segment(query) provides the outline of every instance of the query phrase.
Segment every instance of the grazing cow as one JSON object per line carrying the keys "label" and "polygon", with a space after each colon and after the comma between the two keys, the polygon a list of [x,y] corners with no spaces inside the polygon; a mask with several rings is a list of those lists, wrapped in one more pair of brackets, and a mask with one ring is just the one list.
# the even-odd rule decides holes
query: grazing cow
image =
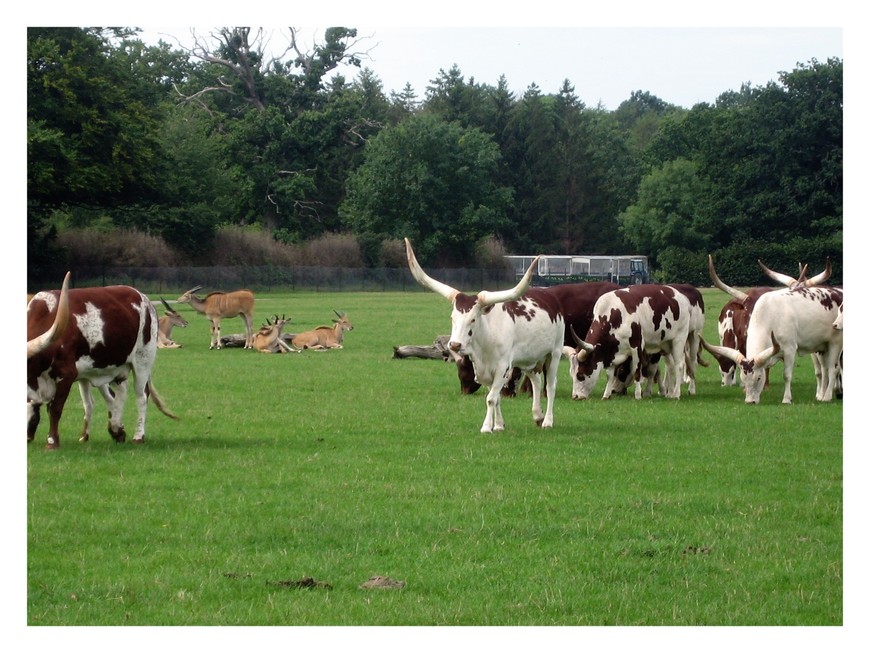
{"label": "grazing cow", "polygon": [[221,349],[220,324],[222,318],[228,318],[241,317],[245,323],[246,335],[244,349],[253,348],[253,317],[255,301],[253,293],[248,290],[240,290],[229,292],[211,292],[204,298],[197,297],[194,293],[200,290],[203,286],[197,286],[185,292],[178,299],[178,303],[189,303],[194,310],[206,316],[212,322],[210,349]]}
{"label": "grazing cow", "polygon": [[[481,291],[476,295],[467,295],[428,276],[419,265],[409,240],[405,237],[406,253],[411,273],[421,285],[448,299],[453,305],[451,334],[448,349],[460,355],[468,355],[473,365],[477,382],[489,388],[486,399],[487,409],[481,432],[500,431],[504,429],[500,392],[515,367],[528,374],[532,385],[532,413],[534,421],[543,428],[552,428],[553,412],[558,367],[564,340],[564,320],[557,301],[551,295],[529,287],[538,259],[534,260],[518,284],[507,291]],[[547,408],[545,413],[541,411],[542,374],[546,381]]]}
{"label": "grazing cow", "polygon": [[[714,267],[712,256],[708,254],[708,264],[710,276],[715,286],[733,298],[723,306],[718,319],[718,331],[721,346],[736,349],[746,355],[746,340],[749,321],[755,304],[761,296],[773,290],[769,287],[753,287],[744,292],[731,287],[724,283],[717,274]],[[757,262],[769,277],[790,289],[800,285],[811,287],[820,285],[830,277],[831,271],[830,260],[827,260],[825,271],[809,279],[805,278],[806,266],[803,266],[798,279],[770,270],[761,261]],[[717,360],[719,367],[723,386],[731,386],[736,384],[736,366],[731,359],[719,356]]]}
{"label": "grazing cow", "polygon": [[796,355],[819,353],[818,361],[821,369],[816,396],[819,401],[831,401],[835,388],[838,362],[843,348],[842,331],[833,327],[843,300],[843,291],[835,288],[798,286],[771,291],[762,295],[756,302],[749,321],[745,354],[736,349],[704,343],[704,347],[714,355],[728,357],[738,366],[742,375],[746,403],[758,403],[765,384],[766,370],[782,358],[784,366],[783,376],[785,387],[782,403],[792,403],[791,382]]}
{"label": "grazing cow", "polygon": [[594,307],[594,319],[584,339],[577,338],[578,347],[570,357],[571,373],[575,394],[589,394],[596,384],[601,371],[605,369],[609,378],[602,398],[607,399],[618,386],[617,374],[620,367],[628,361],[628,382],[637,374],[641,376],[635,384],[635,397],[639,399],[643,396],[643,377],[650,375],[655,367],[656,355],[660,353],[667,363],[663,391],[664,396],[678,399],[680,395],[680,380],[684,378],[686,353],[693,313],[691,302],[685,294],[670,286],[648,284],[631,286],[606,293],[599,298]]}
{"label": "grazing cow", "polygon": [[158,321],[158,339],[157,344],[158,348],[182,348],[181,344],[174,342],[171,338],[171,331],[174,326],[185,328],[190,324],[181,314],[171,308],[165,300],[161,296],[161,301],[165,308],[165,313]]}
{"label": "grazing cow", "polygon": [[292,346],[298,350],[311,349],[321,350],[332,349],[342,349],[344,334],[353,330],[353,326],[344,312],[334,311],[339,319],[333,319],[333,326],[320,326],[312,330],[295,335],[291,341]]}
{"label": "grazing cow", "polygon": [[277,314],[273,315],[274,323],[267,318],[266,322],[254,336],[254,348],[263,353],[278,353],[292,351],[287,344],[282,338],[282,332],[285,325],[291,320],[283,315],[279,318]]}
{"label": "grazing cow", "polygon": [[101,391],[109,407],[109,433],[118,443],[127,439],[122,420],[129,374],[133,374],[138,413],[133,442],[144,442],[147,403],[149,395],[164,415],[177,419],[165,406],[152,383],[151,373],[157,350],[157,317],[155,308],[148,298],[136,289],[126,286],[117,286],[68,290],[69,272],[61,290],[45,291],[36,294],[28,305],[27,314],[28,348],[27,372],[28,410],[28,441],[33,441],[40,417],[40,407],[46,403],[50,421],[47,449],[60,446],[58,426],[72,385],[77,380],[85,409],[84,425],[81,440],[87,440],[93,405],[91,390],[93,385]]}

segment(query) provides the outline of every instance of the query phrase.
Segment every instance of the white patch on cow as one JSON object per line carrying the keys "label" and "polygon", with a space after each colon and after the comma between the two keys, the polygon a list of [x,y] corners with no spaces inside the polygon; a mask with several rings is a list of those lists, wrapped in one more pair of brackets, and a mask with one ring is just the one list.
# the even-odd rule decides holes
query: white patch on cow
{"label": "white patch on cow", "polygon": [[104,343],[104,328],[105,324],[100,311],[92,302],[86,302],[85,307],[86,312],[81,315],[76,314],[75,316],[78,328],[92,350],[96,345]]}
{"label": "white patch on cow", "polygon": [[[49,313],[54,312],[58,301],[56,297],[50,292],[41,291],[35,294],[31,300],[31,304],[35,301],[42,301],[45,303]],[[28,306],[29,309],[29,303]]]}

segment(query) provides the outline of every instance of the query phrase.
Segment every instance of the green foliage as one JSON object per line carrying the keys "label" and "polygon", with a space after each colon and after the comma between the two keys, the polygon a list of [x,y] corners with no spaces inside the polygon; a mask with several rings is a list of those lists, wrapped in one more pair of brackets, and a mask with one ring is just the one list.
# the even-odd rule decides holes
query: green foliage
{"label": "green foliage", "polygon": [[308,53],[301,50],[296,30],[290,27],[286,55],[274,61],[264,55],[270,37],[262,28],[218,27],[189,51],[144,46],[130,28],[29,28],[27,43],[28,263],[34,274],[53,260],[58,210],[76,219],[70,226],[94,226],[90,221],[159,236],[191,260],[214,261],[214,235],[222,225],[253,225],[289,244],[353,231],[368,266],[383,260],[382,244],[412,234],[424,260],[467,266],[478,240],[495,237],[511,252],[616,254],[637,248],[657,262],[662,276],[676,280],[696,279],[695,263],[710,251],[727,252],[749,242],[754,249],[747,257],[838,261],[842,259],[843,191],[843,61],[810,61],[764,85],[723,91],[715,105],[700,104],[686,111],[640,89],[613,111],[583,106],[568,79],[554,95],[545,95],[534,83],[517,99],[502,76],[495,87],[466,79],[456,65],[438,72],[420,102],[413,88],[387,99],[375,71],[366,67],[352,80],[326,77],[342,63],[359,66],[355,28],[330,27]]}
{"label": "green foliage", "polygon": [[340,210],[343,219],[355,232],[373,235],[376,239],[410,237],[423,263],[437,258],[455,263],[470,260],[476,241],[501,229],[511,200],[510,190],[497,184],[499,150],[489,136],[476,129],[464,129],[457,123],[448,123],[433,115],[423,114],[412,117],[398,125],[385,127],[368,145],[363,163],[348,178],[346,199]]}
{"label": "green foliage", "polygon": [[[480,435],[485,397],[460,395],[454,367],[440,361],[391,358],[394,345],[428,344],[449,326],[449,304],[432,293],[300,293],[257,296],[256,325],[275,313],[292,315],[291,332],[312,328],[345,310],[355,326],[341,351],[269,356],[239,349],[209,351],[209,321],[181,306],[191,326],[172,331],[182,350],[159,350],[153,381],[180,421],[168,420],[150,405],[146,444],[112,443],[102,415],[86,444],[75,441],[83,413],[76,391],[63,412],[60,450],[44,451],[45,424],[27,447],[26,530],[26,618],[28,626],[319,625],[777,626],[844,625],[844,502],[861,500],[844,492],[844,434],[843,403],[816,403],[810,358],[798,358],[793,406],[780,405],[781,367],[775,367],[760,406],[744,405],[740,388],[721,388],[715,367],[699,368],[698,395],[678,400],[618,398],[572,402],[564,360],[558,378],[554,429],[543,431],[532,423],[528,396],[503,401],[507,428],[501,435]],[[715,319],[727,295],[705,290],[707,339],[716,341]],[[375,574],[406,581],[404,590],[365,591],[357,587]],[[294,588],[290,583],[308,576],[330,587]],[[240,319],[223,321],[224,334],[241,332]],[[125,416],[128,428],[136,416],[131,395]],[[683,631],[666,634],[675,643]]]}

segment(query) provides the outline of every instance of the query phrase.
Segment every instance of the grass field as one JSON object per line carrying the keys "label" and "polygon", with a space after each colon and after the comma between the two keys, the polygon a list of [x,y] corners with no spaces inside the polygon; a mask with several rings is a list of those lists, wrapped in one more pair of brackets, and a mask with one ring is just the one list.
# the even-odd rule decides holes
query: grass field
{"label": "grass field", "polygon": [[[453,366],[436,360],[392,360],[392,346],[429,343],[449,329],[449,303],[432,293],[299,293],[258,297],[256,325],[274,313],[291,315],[290,333],[329,322],[335,310],[346,311],[354,326],[340,351],[270,356],[237,349],[208,351],[208,321],[182,306],[191,327],[172,331],[183,350],[159,350],[153,381],[180,420],[173,422],[150,406],[146,445],[114,444],[106,433],[101,398],[90,443],[76,441],[83,411],[75,390],[65,408],[59,451],[44,451],[47,416],[27,451],[27,624],[32,625],[838,625],[843,623],[843,403],[816,403],[812,361],[798,359],[791,405],[782,405],[781,362],[758,406],[746,406],[740,388],[721,388],[716,367],[700,368],[697,395],[674,400],[625,397],[572,403],[566,361],[560,371],[553,430],[534,427],[529,397],[505,400],[506,432],[483,436],[484,393],[462,396]],[[714,342],[723,293],[707,290],[706,339]],[[406,582],[402,589],[359,589],[375,574]],[[242,332],[241,320],[224,321],[224,334]],[[136,411],[130,396],[126,422],[131,427]]]}

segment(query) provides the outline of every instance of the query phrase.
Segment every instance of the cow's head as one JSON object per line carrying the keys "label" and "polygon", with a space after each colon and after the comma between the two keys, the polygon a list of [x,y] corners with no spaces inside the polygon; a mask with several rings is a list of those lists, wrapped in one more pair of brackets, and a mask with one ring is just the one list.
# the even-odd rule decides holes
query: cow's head
{"label": "cow's head", "polygon": [[451,315],[452,327],[448,348],[461,356],[469,351],[479,321],[489,314],[495,304],[513,301],[521,297],[529,288],[539,257],[535,258],[518,284],[509,290],[497,291],[481,291],[476,295],[467,295],[451,287],[428,276],[419,265],[409,240],[405,238],[407,259],[411,273],[420,284],[451,301],[453,305],[453,310]]}
{"label": "cow's head", "polygon": [[746,357],[738,350],[727,347],[709,345],[702,337],[701,344],[718,360],[721,356],[732,360],[740,371],[745,397],[745,403],[758,404],[767,380],[767,369],[777,361],[776,355],[780,353],[781,349],[773,333],[771,331],[771,345],[752,358]]}
{"label": "cow's head", "polygon": [[832,326],[835,330],[842,331],[843,329],[843,303],[838,306],[837,316]]}

